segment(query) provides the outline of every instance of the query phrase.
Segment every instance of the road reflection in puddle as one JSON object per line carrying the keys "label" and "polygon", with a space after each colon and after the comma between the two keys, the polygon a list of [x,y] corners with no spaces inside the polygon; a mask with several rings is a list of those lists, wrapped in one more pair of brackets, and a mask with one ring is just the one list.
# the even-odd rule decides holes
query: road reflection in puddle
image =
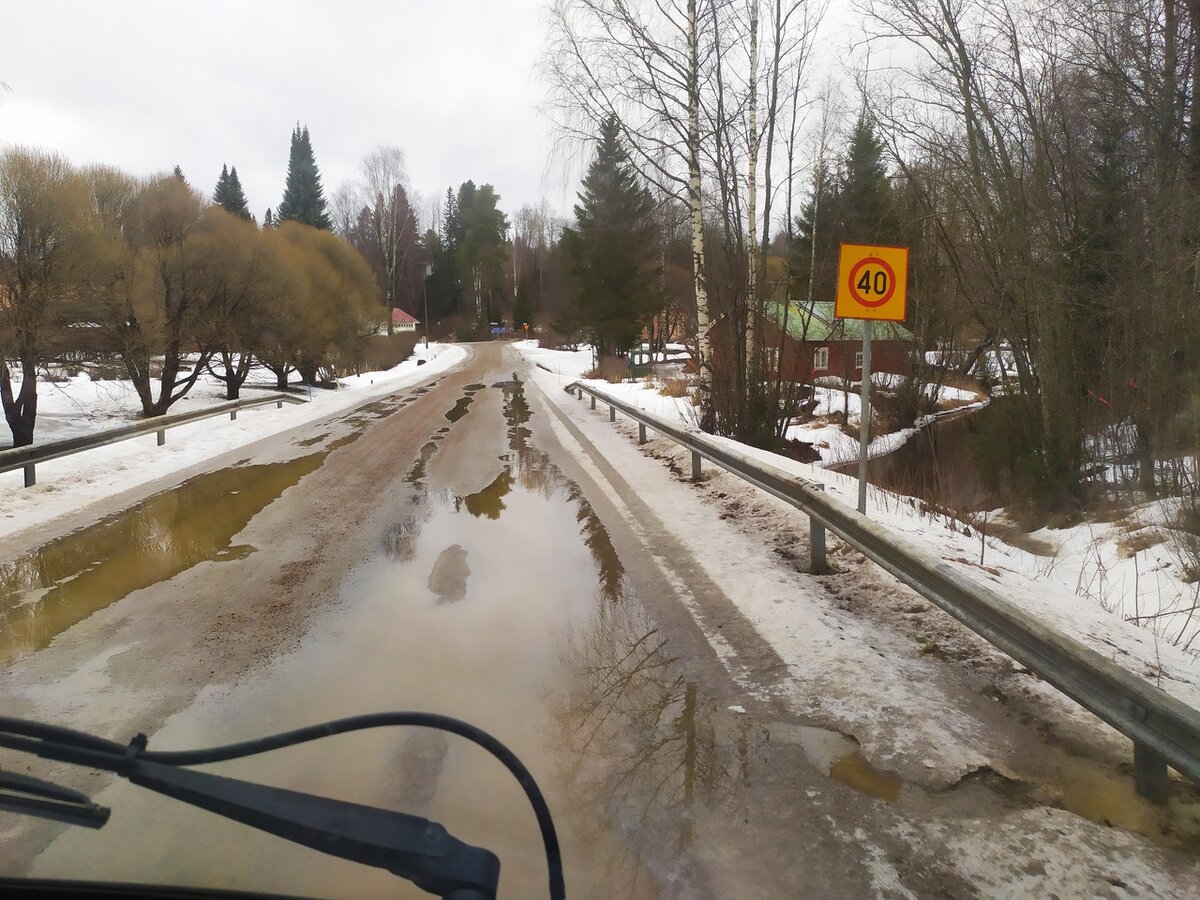
{"label": "road reflection in puddle", "polygon": [[170,578],[203,561],[226,561],[245,557],[255,549],[245,545],[231,546],[232,539],[259,512],[295,483],[320,466],[334,445],[325,450],[286,462],[231,468],[199,476],[89,527],[58,538],[10,562],[0,563],[0,665],[46,646],[60,632],[133,592]]}

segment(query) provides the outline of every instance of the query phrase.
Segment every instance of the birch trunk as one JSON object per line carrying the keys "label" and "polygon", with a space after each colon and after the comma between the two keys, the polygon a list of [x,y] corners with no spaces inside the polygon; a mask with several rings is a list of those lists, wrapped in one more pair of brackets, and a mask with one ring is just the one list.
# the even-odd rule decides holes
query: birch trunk
{"label": "birch trunk", "polygon": [[700,157],[699,27],[696,0],[688,0],[687,8],[688,22],[688,121],[687,144],[689,172],[688,194],[692,223],[692,250],[697,316],[697,337],[696,341],[701,394],[710,402],[712,356],[711,327],[706,283]]}
{"label": "birch trunk", "polygon": [[757,119],[758,108],[757,97],[759,0],[751,0],[750,21],[750,61],[749,84],[748,186],[747,231],[748,239],[745,359],[747,384],[747,396],[756,394],[758,373],[756,348],[758,255],[756,218],[757,214],[757,166],[759,151],[759,143]]}
{"label": "birch trunk", "polygon": [[713,402],[708,392],[712,385],[713,349],[712,324],[708,312],[708,289],[704,272],[704,211],[701,199],[700,160],[700,24],[696,16],[696,0],[688,0],[688,202],[691,207],[691,262],[696,284],[696,351],[699,359],[701,395],[707,397],[706,402]]}

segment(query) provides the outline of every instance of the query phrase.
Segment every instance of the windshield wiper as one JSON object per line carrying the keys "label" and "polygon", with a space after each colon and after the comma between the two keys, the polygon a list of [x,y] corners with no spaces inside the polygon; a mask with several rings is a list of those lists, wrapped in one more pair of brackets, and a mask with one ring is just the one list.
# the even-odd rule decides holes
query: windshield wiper
{"label": "windshield wiper", "polygon": [[47,781],[0,770],[0,810],[17,812],[92,828],[100,828],[108,821],[110,809],[92,803],[87,796]]}
{"label": "windshield wiper", "polygon": [[[411,815],[180,768],[240,758],[341,733],[391,725],[414,725],[451,731],[491,751],[518,778],[534,810],[545,843],[551,900],[566,897],[556,830],[545,801],[531,774],[510,750],[489,734],[462,721],[430,713],[397,712],[347,718],[240,744],[195,751],[148,752],[146,737],[139,734],[126,746],[80,732],[26,720],[0,717],[0,746],[32,753],[41,757],[113,772],[133,783],[325,853],[386,870],[412,881],[424,890],[457,900],[495,898],[501,864],[493,852],[458,841],[437,823]],[[0,808],[97,828],[107,821],[110,810],[92,803],[85,795],[36,779],[0,771]]]}

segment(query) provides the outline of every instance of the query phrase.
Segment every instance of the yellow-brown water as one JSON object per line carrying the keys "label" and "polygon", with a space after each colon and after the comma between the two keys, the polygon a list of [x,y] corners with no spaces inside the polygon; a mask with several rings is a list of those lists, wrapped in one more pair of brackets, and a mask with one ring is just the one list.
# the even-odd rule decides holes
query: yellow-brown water
{"label": "yellow-brown water", "polygon": [[135,591],[167,579],[203,561],[236,559],[254,551],[253,547],[232,544],[232,540],[260,510],[323,463],[328,450],[284,462],[231,468],[198,476],[86,528],[54,540],[10,562],[0,563],[0,665],[46,646],[56,635],[92,614]]}

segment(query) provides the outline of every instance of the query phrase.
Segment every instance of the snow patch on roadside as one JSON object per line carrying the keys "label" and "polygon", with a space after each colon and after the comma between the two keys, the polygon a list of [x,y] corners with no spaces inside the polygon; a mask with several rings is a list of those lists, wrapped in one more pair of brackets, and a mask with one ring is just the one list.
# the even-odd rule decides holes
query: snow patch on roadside
{"label": "snow patch on roadside", "polygon": [[[25,489],[21,470],[0,474],[0,538],[9,537],[106,498],[270,436],[302,426],[370,400],[437,377],[467,359],[469,351],[460,346],[431,344],[426,358],[424,346],[418,347],[413,356],[390,370],[342,379],[339,391],[315,390],[311,401],[302,405],[285,404],[283,409],[267,406],[240,412],[236,422],[216,417],[169,430],[165,447],[157,447],[153,433],[37,465],[38,485]],[[135,418],[140,407],[130,382],[92,381],[85,376],[61,385],[40,385],[38,442],[113,428]],[[223,386],[210,378],[172,408],[173,413],[224,402]],[[242,396],[255,397],[255,391],[246,391]]]}
{"label": "snow patch on roadside", "polygon": [[[1186,561],[1180,558],[1178,538],[1171,530],[1177,500],[1162,500],[1144,504],[1114,523],[1087,523],[1068,528],[1039,530],[1027,536],[1030,546],[1045,545],[1048,555],[1027,552],[962,522],[922,513],[922,501],[870,487],[871,517],[975,577],[999,579],[1004,596],[1039,615],[1046,615],[1067,633],[1091,633],[1101,653],[1128,667],[1132,651],[1142,673],[1158,672],[1161,644],[1200,652],[1200,582],[1187,582]],[[825,483],[849,505],[856,504],[856,478],[827,470],[823,467],[851,462],[859,456],[859,441],[834,424],[795,426],[788,431],[788,438],[799,436],[822,456],[819,467],[730,441],[732,447],[800,477]],[[587,385],[678,426],[696,429],[696,412],[687,399],[664,397],[638,383],[613,384],[588,380]],[[518,347],[529,358],[563,370],[557,381],[564,386],[577,378],[568,373],[590,367],[590,351],[574,354],[537,348],[532,340]],[[917,432],[914,428],[875,437],[867,451],[872,458],[891,452]],[[842,392],[818,386],[818,395],[830,410],[841,410]],[[1141,625],[1140,630],[1123,629],[1119,638],[1107,633],[1116,617]],[[1200,679],[1200,660],[1194,659],[1185,667],[1192,680]],[[940,415],[954,415],[985,405],[982,401]],[[998,511],[988,516],[997,526],[1008,525]],[[852,414],[858,415],[858,395],[850,394]],[[799,515],[779,503],[787,516]],[[1200,707],[1200,694],[1189,703]]]}

